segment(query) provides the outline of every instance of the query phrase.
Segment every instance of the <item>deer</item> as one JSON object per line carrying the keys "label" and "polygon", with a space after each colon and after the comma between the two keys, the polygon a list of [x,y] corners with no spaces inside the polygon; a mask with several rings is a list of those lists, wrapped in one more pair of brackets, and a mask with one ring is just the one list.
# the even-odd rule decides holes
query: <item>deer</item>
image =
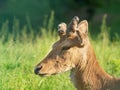
{"label": "deer", "polygon": [[65,72],[69,70],[71,70],[70,76],[71,80],[76,88],[78,90],[120,90],[120,79],[110,75],[100,66],[95,54],[94,50],[90,42],[88,32],[88,24],[87,20],[85,20],[79,21],[79,17],[78,16],[74,16],[68,25],[68,27],[66,23],[60,23],[58,26],[58,34],[60,38],[59,40],[54,43],[51,50],[48,54],[41,62],[36,65],[34,70],[35,74],[39,75],[40,76],[48,76],[57,74]]}

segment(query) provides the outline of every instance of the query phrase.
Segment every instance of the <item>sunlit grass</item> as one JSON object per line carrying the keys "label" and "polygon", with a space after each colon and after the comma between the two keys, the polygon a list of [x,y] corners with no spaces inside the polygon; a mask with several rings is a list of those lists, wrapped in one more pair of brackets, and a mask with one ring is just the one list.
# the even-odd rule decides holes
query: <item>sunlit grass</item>
{"label": "sunlit grass", "polygon": [[0,43],[0,78],[0,90],[64,90],[70,90],[72,87],[72,90],[74,90],[74,88],[69,79],[68,71],[68,73],[58,75],[50,77],[42,78],[38,76],[35,75],[33,71],[36,64],[41,61],[43,57],[47,54],[50,49],[51,46],[53,42],[57,40],[57,38],[49,38],[45,37],[47,38],[38,38],[34,44],[31,40],[31,42],[26,42],[22,43],[18,42],[16,43],[12,41],[10,41],[4,44]]}
{"label": "sunlit grass", "polygon": [[[70,81],[69,74],[69,72],[62,74],[49,77],[43,78],[40,77],[35,75],[33,71],[34,70],[34,66],[46,55],[51,48],[51,46],[57,39],[56,37],[50,38],[45,37],[43,38],[38,38],[34,44],[31,40],[31,42],[26,42],[22,43],[18,42],[16,43],[12,41],[6,42],[8,43],[3,44],[0,42],[0,83],[0,90],[75,90],[74,86],[73,85]],[[103,68],[109,73],[116,76],[120,76],[120,55],[120,42],[111,42],[107,45],[102,46],[102,41],[93,41],[92,39],[92,44],[94,48],[98,59]]]}

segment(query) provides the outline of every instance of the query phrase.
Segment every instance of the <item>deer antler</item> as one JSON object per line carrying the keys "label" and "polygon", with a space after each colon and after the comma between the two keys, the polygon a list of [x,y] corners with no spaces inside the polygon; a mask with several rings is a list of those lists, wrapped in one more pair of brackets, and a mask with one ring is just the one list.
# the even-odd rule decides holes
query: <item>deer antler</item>
{"label": "deer antler", "polygon": [[79,17],[75,16],[71,21],[68,26],[67,31],[68,32],[73,32],[74,33],[78,28]]}
{"label": "deer antler", "polygon": [[[86,20],[84,20],[79,23],[79,19],[76,15],[71,21],[68,26],[67,31],[67,35],[69,36],[73,36],[71,37],[77,36],[78,39],[80,43],[80,46],[84,46],[85,44],[85,37],[84,36],[88,33],[86,33],[88,30],[88,24]],[[76,33],[76,34],[75,35],[75,33]]]}
{"label": "deer antler", "polygon": [[58,26],[58,33],[60,37],[61,38],[66,35],[66,31],[67,27],[66,23],[62,22],[64,23],[60,23]]}

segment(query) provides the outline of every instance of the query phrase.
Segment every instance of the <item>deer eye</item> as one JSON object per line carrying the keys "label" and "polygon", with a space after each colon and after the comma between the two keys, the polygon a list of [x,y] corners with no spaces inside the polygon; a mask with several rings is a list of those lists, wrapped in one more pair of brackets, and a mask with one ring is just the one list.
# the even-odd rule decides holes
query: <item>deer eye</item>
{"label": "deer eye", "polygon": [[71,48],[66,46],[61,48],[63,49],[61,50],[67,50]]}

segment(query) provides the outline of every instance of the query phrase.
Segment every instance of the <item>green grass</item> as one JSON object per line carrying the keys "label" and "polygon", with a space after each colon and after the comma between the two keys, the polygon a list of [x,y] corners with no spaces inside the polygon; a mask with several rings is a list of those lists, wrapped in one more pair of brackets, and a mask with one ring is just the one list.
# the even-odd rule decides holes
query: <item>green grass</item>
{"label": "green grass", "polygon": [[[54,32],[50,32],[50,29],[47,33],[45,29],[46,28],[41,28],[42,32],[42,36],[36,36],[36,39],[32,39],[34,38],[34,34],[31,32],[29,36],[24,32],[22,32],[21,36],[13,32],[13,34],[8,35],[8,31],[4,32],[4,29],[8,29],[7,24],[4,24],[3,27],[3,31],[0,35],[2,35],[2,38],[0,38],[0,90],[76,90],[70,80],[69,76],[69,72],[53,76],[43,78],[38,76],[34,74],[34,68],[37,63],[40,62],[49,51],[50,50],[52,45],[58,38]],[[105,31],[108,30],[108,29],[104,20],[102,21],[104,22],[101,27],[101,32],[98,38],[97,36],[96,39],[90,39],[98,59],[98,60],[103,68],[109,73],[115,76],[120,76],[120,40],[118,36],[117,35],[117,39],[111,42],[109,38],[109,33]],[[27,30],[26,29],[24,26],[23,31]],[[15,29],[18,28],[17,26]],[[7,37],[7,41],[6,39]]]}
{"label": "green grass", "polygon": [[67,73],[54,76],[50,77],[42,78],[34,74],[34,68],[36,64],[42,60],[42,59],[48,52],[52,44],[56,39],[57,38],[44,37],[46,38],[43,37],[39,38],[38,38],[34,44],[32,41],[30,41],[22,43],[18,42],[14,42],[11,40],[4,44],[1,41],[0,44],[0,80],[0,90],[64,90],[70,90],[70,89],[74,90],[74,88],[69,79],[69,72]]}
{"label": "green grass", "polygon": [[[4,44],[1,41],[0,44],[0,86],[0,90],[75,90],[74,86],[73,85],[70,81],[69,76],[69,72],[62,74],[49,77],[42,78],[38,76],[35,75],[33,71],[34,70],[34,66],[47,54],[50,49],[50,48],[53,43],[53,42],[57,40],[58,39],[54,37],[49,38],[45,37],[39,37],[41,38],[37,38],[36,42],[34,43],[31,41],[22,43],[18,42],[14,42],[11,40]],[[105,42],[103,46],[102,40],[97,41],[93,40],[92,39],[92,44],[95,50],[95,51],[100,63],[105,70],[109,73],[115,76],[120,76],[120,43],[119,41],[113,42],[108,43],[110,44],[105,44]]]}

